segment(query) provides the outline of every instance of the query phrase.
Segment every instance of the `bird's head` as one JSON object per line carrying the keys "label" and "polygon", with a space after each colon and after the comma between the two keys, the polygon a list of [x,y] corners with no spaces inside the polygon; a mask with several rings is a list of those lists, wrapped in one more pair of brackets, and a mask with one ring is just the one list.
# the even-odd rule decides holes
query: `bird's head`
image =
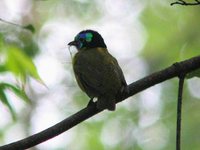
{"label": "bird's head", "polygon": [[74,46],[79,50],[83,49],[84,48],[94,48],[98,47],[107,48],[105,43],[103,39],[99,33],[93,30],[84,30],[82,31],[75,36],[74,41],[73,41],[67,44],[70,46]]}

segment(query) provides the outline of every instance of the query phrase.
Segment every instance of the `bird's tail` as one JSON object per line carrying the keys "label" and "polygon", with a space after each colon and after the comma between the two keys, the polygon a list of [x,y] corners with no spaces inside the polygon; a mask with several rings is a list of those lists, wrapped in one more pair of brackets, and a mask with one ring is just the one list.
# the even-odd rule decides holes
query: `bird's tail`
{"label": "bird's tail", "polygon": [[102,110],[107,109],[111,111],[114,111],[116,107],[115,101],[114,98],[111,98],[99,97],[97,103],[97,109]]}

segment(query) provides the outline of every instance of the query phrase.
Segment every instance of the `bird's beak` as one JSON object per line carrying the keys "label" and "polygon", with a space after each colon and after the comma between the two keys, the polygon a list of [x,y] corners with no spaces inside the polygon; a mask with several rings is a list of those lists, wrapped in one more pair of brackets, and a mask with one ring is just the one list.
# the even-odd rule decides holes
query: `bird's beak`
{"label": "bird's beak", "polygon": [[77,42],[76,41],[72,41],[67,44],[70,46],[77,46]]}

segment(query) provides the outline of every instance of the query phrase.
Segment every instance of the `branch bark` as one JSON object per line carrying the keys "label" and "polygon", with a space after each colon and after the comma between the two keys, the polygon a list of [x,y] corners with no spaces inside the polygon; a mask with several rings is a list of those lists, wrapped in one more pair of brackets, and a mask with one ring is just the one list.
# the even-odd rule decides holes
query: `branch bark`
{"label": "branch bark", "polygon": [[192,3],[184,1],[185,0],[177,0],[177,1],[170,4],[171,6],[176,4],[179,5],[191,6],[196,5],[200,5],[200,0],[194,0],[196,1]]}
{"label": "branch bark", "polygon": [[[27,149],[34,146],[39,144],[56,136],[66,131],[87,119],[97,114],[102,111],[97,110],[94,102],[94,105],[91,105],[83,109],[67,118],[53,126],[47,129],[35,134],[21,140],[5,145],[0,147],[0,150],[18,150]],[[128,85],[130,91],[115,103],[118,103],[124,100],[129,97],[134,95],[148,88],[165,81],[175,77],[179,77],[180,74],[186,74],[200,68],[200,55],[178,63],[167,68],[152,74]]]}
{"label": "branch bark", "polygon": [[182,103],[183,87],[185,78],[185,74],[180,74],[179,79],[179,86],[178,93],[177,108],[177,122],[176,137],[176,150],[181,150],[181,129],[182,113]]}

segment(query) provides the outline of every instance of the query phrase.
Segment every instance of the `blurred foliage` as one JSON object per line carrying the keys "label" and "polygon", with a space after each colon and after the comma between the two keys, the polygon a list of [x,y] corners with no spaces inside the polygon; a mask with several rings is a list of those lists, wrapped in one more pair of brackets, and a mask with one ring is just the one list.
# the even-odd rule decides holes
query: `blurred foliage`
{"label": "blurred foliage", "polygon": [[5,104],[8,107],[11,113],[13,120],[17,121],[16,120],[16,114],[12,106],[9,101],[9,100],[6,95],[6,90],[9,90],[13,92],[23,100],[25,100],[25,102],[30,102],[30,101],[25,92],[25,91],[16,85],[14,85],[7,83],[0,83],[0,99],[4,105]]}
{"label": "blurred foliage", "polygon": [[31,24],[26,25],[24,26],[20,25],[0,19],[0,32],[1,46],[9,45],[13,45],[12,46],[20,49],[20,51],[21,51],[30,57],[34,57],[39,51],[39,48],[35,40],[34,35],[35,31],[35,27]]}
{"label": "blurred foliage", "polygon": [[[58,19],[64,20],[67,18],[71,18],[74,22],[77,21],[83,24],[83,25],[91,23],[94,23],[100,19],[103,14],[103,10],[99,9],[99,7],[97,7],[98,3],[97,1],[81,0],[56,0],[58,1],[52,0],[43,0],[45,1],[40,0],[36,0],[32,2],[34,3],[35,9],[43,10],[38,15],[40,21],[40,25],[41,25],[47,21],[49,20]],[[51,9],[46,9],[49,8]]]}
{"label": "blurred foliage", "polygon": [[143,57],[147,60],[149,65],[152,65],[148,67],[154,70],[160,69],[166,66],[171,64],[176,61],[184,60],[191,57],[196,56],[200,54],[200,49],[199,45],[200,41],[200,29],[199,31],[200,22],[198,19],[200,11],[198,7],[180,7],[168,6],[166,2],[160,4],[155,2],[151,6],[147,7],[141,16],[141,19],[145,26],[148,34],[148,40],[142,53]]}
{"label": "blurred foliage", "polygon": [[33,34],[35,31],[35,29],[33,25],[29,24],[30,25],[23,26],[23,28],[28,30],[32,32]]}
{"label": "blurred foliage", "polygon": [[[10,101],[7,96],[7,90],[9,90],[26,102],[30,102],[30,101],[28,97],[25,92],[24,85],[25,85],[28,78],[31,77],[39,81],[41,81],[41,80],[37,72],[37,70],[31,58],[29,57],[34,57],[35,55],[38,51],[38,47],[33,39],[33,35],[27,32],[31,32],[34,33],[34,29],[33,25],[22,26],[12,23],[5,21],[1,19],[0,21],[1,21],[5,24],[1,26],[0,41],[0,75],[4,75],[11,73],[16,80],[21,82],[22,83],[20,86],[19,82],[15,83],[9,83],[0,81],[0,99],[2,103],[6,106],[7,106],[11,113],[13,120],[16,120],[16,115],[15,111],[13,107],[9,101]],[[14,32],[10,32],[9,29],[14,30]],[[8,27],[6,31],[2,29],[5,28]],[[23,30],[27,30],[28,31],[23,31]]]}
{"label": "blurred foliage", "polygon": [[36,68],[31,59],[24,54],[18,49],[14,47],[11,47],[7,48],[5,56],[6,57],[5,64],[5,68],[6,68],[15,75],[15,76],[20,77],[21,80],[24,84],[26,81],[28,76],[30,76],[36,79],[37,80],[41,80],[37,72]]}
{"label": "blurred foliage", "polygon": [[[161,69],[174,63],[189,58],[196,56],[200,54],[200,32],[199,28],[200,24],[199,15],[200,11],[199,7],[185,7],[171,6],[167,5],[167,2],[160,2],[154,1],[154,3],[148,6],[143,12],[141,16],[141,19],[146,29],[148,35],[148,39],[146,44],[141,54],[149,66],[149,72]],[[182,146],[183,150],[188,149],[198,150],[200,146],[198,142],[200,137],[199,128],[198,124],[200,123],[198,108],[200,105],[200,101],[195,99],[188,90],[186,81],[184,88],[183,104],[182,133]],[[162,90],[162,97],[163,107],[161,119],[159,122],[164,122],[169,130],[169,136],[167,140],[167,144],[164,150],[175,149],[176,119],[176,113],[178,81],[176,80],[172,80],[165,83]],[[199,76],[199,70],[195,71],[195,72],[188,74],[188,78],[191,78],[195,76]]]}

